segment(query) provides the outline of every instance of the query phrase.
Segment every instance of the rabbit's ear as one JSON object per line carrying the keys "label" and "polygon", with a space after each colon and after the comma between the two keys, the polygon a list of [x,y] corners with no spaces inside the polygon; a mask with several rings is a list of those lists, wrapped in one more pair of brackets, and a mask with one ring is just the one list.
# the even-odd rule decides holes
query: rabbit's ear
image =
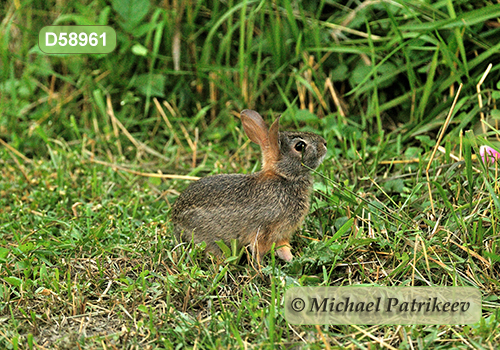
{"label": "rabbit's ear", "polygon": [[249,138],[254,142],[260,145],[263,156],[263,169],[271,169],[276,162],[278,161],[280,152],[279,151],[279,121],[280,117],[277,118],[268,130],[266,125],[260,114],[252,110],[243,110],[240,114],[244,130]]}
{"label": "rabbit's ear", "polygon": [[269,141],[269,135],[267,127],[263,119],[260,114],[255,111],[251,110],[243,110],[240,114],[244,130],[248,137],[254,142],[260,145],[262,149],[267,148]]}
{"label": "rabbit's ear", "polygon": [[279,159],[280,150],[279,149],[279,121],[281,116],[278,116],[271,126],[269,130],[268,137],[268,148],[264,151],[264,161],[265,165],[271,163],[276,163]]}

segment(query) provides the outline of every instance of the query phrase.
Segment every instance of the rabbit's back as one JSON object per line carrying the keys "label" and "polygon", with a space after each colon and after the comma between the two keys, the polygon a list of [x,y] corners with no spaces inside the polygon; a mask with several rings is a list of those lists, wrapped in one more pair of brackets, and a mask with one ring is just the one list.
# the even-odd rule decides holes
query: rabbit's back
{"label": "rabbit's back", "polygon": [[239,174],[217,175],[203,178],[193,183],[179,196],[172,209],[172,221],[175,226],[175,232],[177,236],[189,240],[192,236],[195,243],[206,241],[208,249],[214,252],[219,252],[218,247],[215,242],[221,240],[228,244],[233,239],[237,239],[241,245],[251,244],[256,238],[267,240],[277,241],[290,236],[300,224],[309,209],[311,179],[305,178],[301,181],[290,181],[278,176],[267,176],[263,171],[249,175]]}

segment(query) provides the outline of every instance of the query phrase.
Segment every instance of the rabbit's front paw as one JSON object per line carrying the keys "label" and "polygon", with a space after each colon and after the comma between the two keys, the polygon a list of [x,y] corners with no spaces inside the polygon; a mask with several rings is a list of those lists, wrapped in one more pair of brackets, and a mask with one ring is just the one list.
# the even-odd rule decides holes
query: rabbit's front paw
{"label": "rabbit's front paw", "polygon": [[278,257],[285,261],[290,262],[293,260],[293,255],[289,246],[285,246],[276,250]]}

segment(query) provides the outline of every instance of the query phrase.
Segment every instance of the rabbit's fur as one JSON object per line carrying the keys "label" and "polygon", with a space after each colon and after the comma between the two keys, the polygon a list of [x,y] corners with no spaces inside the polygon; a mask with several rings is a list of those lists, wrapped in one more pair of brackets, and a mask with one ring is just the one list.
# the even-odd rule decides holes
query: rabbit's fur
{"label": "rabbit's fur", "polygon": [[195,243],[205,241],[209,252],[220,255],[221,251],[215,241],[223,240],[229,246],[231,239],[237,239],[241,246],[248,246],[259,262],[271,248],[274,242],[279,257],[287,261],[293,260],[289,242],[292,235],[300,226],[309,210],[312,187],[313,183],[309,168],[314,169],[322,163],[326,153],[326,141],[321,136],[308,132],[279,132],[279,116],[268,130],[262,118],[256,111],[244,110],[240,114],[244,129],[251,140],[260,145],[263,155],[263,166],[261,171],[251,174],[233,174],[209,176],[192,183],[178,198],[173,206],[171,219],[174,225],[174,231],[177,237],[189,241],[192,237]]}

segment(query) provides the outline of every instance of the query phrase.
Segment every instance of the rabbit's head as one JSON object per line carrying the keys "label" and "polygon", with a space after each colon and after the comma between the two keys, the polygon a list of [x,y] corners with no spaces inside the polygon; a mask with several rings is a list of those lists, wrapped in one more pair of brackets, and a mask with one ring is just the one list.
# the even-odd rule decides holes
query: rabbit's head
{"label": "rabbit's head", "polygon": [[261,146],[263,161],[263,171],[277,174],[286,178],[293,178],[309,176],[310,169],[315,169],[320,165],[326,154],[326,141],[320,136],[316,134],[308,132],[279,132],[279,116],[268,130],[267,127],[260,114],[252,110],[243,110],[241,113],[241,118],[244,129],[249,138]]}

